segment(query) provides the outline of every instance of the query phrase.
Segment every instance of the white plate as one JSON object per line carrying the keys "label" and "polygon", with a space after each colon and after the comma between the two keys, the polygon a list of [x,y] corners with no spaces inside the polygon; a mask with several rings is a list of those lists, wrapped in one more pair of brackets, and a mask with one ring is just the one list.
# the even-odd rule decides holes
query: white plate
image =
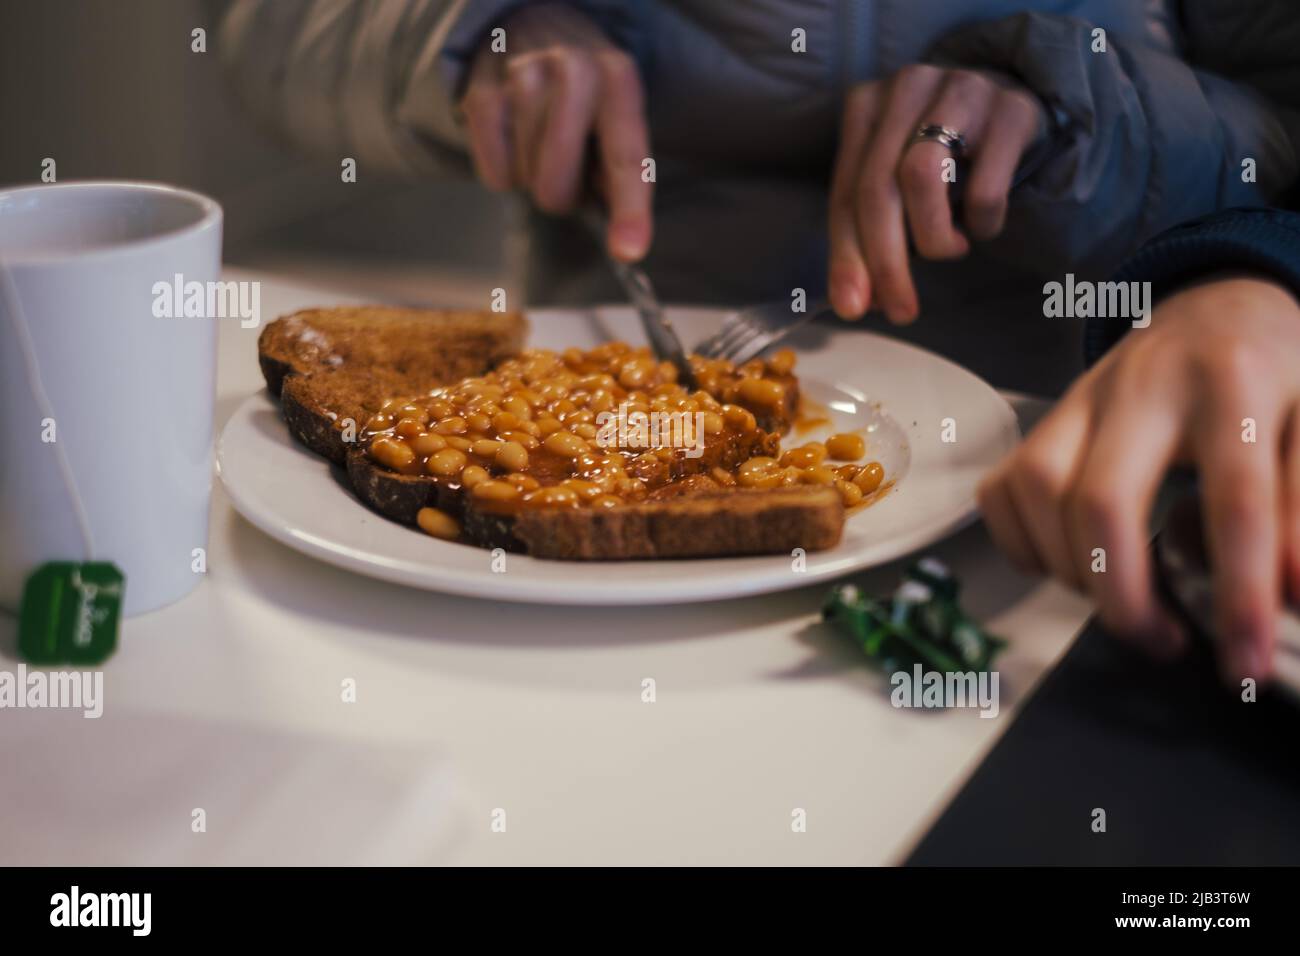
{"label": "white plate", "polygon": [[[591,564],[545,561],[509,554],[503,573],[495,572],[489,551],[440,541],[377,516],[355,499],[336,470],[290,440],[276,403],[262,392],[244,402],[225,427],[218,448],[218,471],[237,510],[255,526],[298,551],[361,574],[434,591],[498,600],[573,605],[625,605],[687,603],[790,589],[864,569],[916,551],[966,525],[975,515],[975,488],[980,477],[1019,441],[1013,410],[990,386],[960,367],[923,350],[887,338],[847,328],[811,326],[791,343],[800,354],[798,374],[811,399],[829,407],[834,425],[798,434],[801,443],[838,431],[866,431],[870,457],[883,463],[894,489],[875,504],[850,516],[842,543],[832,551],[807,555],[805,571],[795,572],[791,556]],[[556,348],[592,346],[608,338],[639,339],[635,318],[626,308],[532,312],[531,345]],[[723,312],[678,309],[670,315],[690,344],[716,329]]]}

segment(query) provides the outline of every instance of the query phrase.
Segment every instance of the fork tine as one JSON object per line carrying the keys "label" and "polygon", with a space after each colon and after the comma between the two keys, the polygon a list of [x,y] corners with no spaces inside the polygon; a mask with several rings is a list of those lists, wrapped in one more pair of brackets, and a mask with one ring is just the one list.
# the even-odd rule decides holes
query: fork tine
{"label": "fork tine", "polygon": [[723,329],[708,338],[703,340],[691,349],[691,352],[706,358],[717,358],[717,345],[723,334],[726,328],[725,324]]}
{"label": "fork tine", "polygon": [[772,345],[776,336],[770,335],[757,335],[732,351],[728,358],[735,366],[740,366],[759,356]]}
{"label": "fork tine", "polygon": [[701,342],[691,350],[695,353],[707,358],[718,358],[721,353],[721,346],[725,338],[733,333],[735,316],[729,316],[719,331]]}
{"label": "fork tine", "polygon": [[730,356],[736,348],[750,341],[758,332],[753,326],[744,321],[738,320],[722,339],[717,344],[717,357],[725,358]]}
{"label": "fork tine", "polygon": [[738,365],[751,360],[801,326],[829,310],[829,304],[823,300],[811,305],[806,313],[793,314],[787,302],[777,302],[748,308],[725,319],[718,333],[698,345],[694,351],[705,357],[727,359]]}

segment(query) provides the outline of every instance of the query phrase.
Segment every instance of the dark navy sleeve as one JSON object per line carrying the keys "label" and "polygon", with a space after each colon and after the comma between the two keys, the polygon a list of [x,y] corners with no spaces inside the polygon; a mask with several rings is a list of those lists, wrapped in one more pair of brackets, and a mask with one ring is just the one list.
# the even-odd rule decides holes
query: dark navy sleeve
{"label": "dark navy sleeve", "polygon": [[[1221,212],[1175,227],[1155,237],[1124,263],[1113,278],[1117,281],[1151,281],[1152,305],[1190,283],[1218,272],[1252,273],[1277,280],[1300,296],[1300,213],[1264,208],[1239,208]],[[1089,366],[1120,340],[1132,323],[1128,319],[1090,319],[1085,330],[1085,357]]]}

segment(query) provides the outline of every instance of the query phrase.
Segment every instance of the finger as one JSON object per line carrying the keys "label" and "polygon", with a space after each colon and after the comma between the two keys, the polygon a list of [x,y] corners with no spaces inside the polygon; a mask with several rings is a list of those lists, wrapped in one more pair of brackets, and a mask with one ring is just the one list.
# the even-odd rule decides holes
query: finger
{"label": "finger", "polygon": [[570,212],[578,204],[583,190],[587,141],[592,128],[600,80],[594,61],[584,55],[569,51],[550,58],[548,62],[549,92],[545,120],[538,143],[535,172],[531,187],[537,205],[545,211],[557,214]]}
{"label": "finger", "polygon": [[513,60],[507,67],[506,83],[509,101],[510,137],[512,150],[511,169],[512,185],[516,188],[529,189],[535,174],[535,160],[539,138],[545,120],[547,75],[544,61],[537,55],[525,55]]}
{"label": "finger", "polygon": [[834,169],[828,214],[830,251],[828,285],[831,302],[838,315],[850,319],[860,318],[867,311],[871,295],[870,280],[864,253],[859,242],[855,208],[855,188],[883,94],[883,85],[877,81],[856,86],[846,98],[841,127],[841,138]]}
{"label": "finger", "polygon": [[484,72],[472,79],[461,106],[466,122],[469,149],[478,179],[491,190],[506,191],[511,188],[511,157],[509,135],[509,118],[505,88],[500,82]]}
{"label": "finger", "polygon": [[973,237],[986,241],[1000,234],[1005,224],[1009,197],[1016,171],[1025,152],[1039,134],[1042,121],[1040,108],[1024,94],[1002,89],[995,97],[991,105],[988,121],[973,149],[971,167],[963,196],[964,222]]}
{"label": "finger", "polygon": [[610,251],[617,259],[631,262],[644,257],[650,246],[653,228],[652,216],[653,184],[643,180],[643,162],[651,156],[640,78],[634,61],[623,53],[601,55],[602,92],[597,112],[597,129],[606,197],[610,213],[608,240]]}
{"label": "finger", "polygon": [[[898,176],[912,237],[918,252],[928,259],[948,259],[960,257],[969,251],[969,241],[954,227],[950,197],[950,183],[955,182],[956,156],[953,151],[939,143],[924,140],[908,145],[899,166]],[[950,73],[933,101],[923,115],[922,124],[944,126],[961,132],[969,143],[979,143],[992,103],[998,91],[991,81],[977,74],[962,71]]]}
{"label": "finger", "polygon": [[901,70],[890,83],[887,102],[870,142],[857,185],[857,221],[859,240],[865,254],[873,295],[873,303],[884,310],[892,323],[905,324],[915,320],[919,308],[915,289],[910,275],[903,203],[896,177],[902,151],[917,127],[924,109],[930,102],[941,81],[943,72],[934,66],[914,65]]}
{"label": "finger", "polygon": [[1285,507],[1281,531],[1284,554],[1284,584],[1291,603],[1300,608],[1300,402],[1296,402],[1289,411],[1282,448],[1282,463],[1281,474]]}
{"label": "finger", "polygon": [[995,544],[1022,574],[1036,576],[1044,573],[1046,566],[1035,546],[1006,480],[1006,465],[980,483],[978,494],[979,506],[987,528]]}
{"label": "finger", "polygon": [[1157,490],[1177,449],[1186,417],[1179,382],[1152,362],[1131,362],[1117,367],[1109,382],[1098,387],[1108,390],[1105,409],[1094,416],[1088,449],[1066,509],[1071,549],[1085,584],[1097,603],[1100,616],[1111,633],[1137,641],[1159,656],[1169,657],[1180,651],[1185,637],[1160,604],[1155,588],[1149,545],[1149,521]]}
{"label": "finger", "polygon": [[1066,518],[1066,504],[1086,452],[1091,426],[1093,397],[1091,388],[1085,386],[1074,390],[1037,426],[1014,454],[1008,474],[1008,490],[1024,520],[1026,530],[1049,573],[1062,582],[1080,591],[1088,591],[1081,572],[1088,564],[1072,551]]}
{"label": "finger", "polygon": [[[1264,373],[1230,357],[1211,383],[1202,407],[1195,448],[1204,502],[1206,533],[1214,576],[1213,589],[1221,667],[1226,679],[1234,683],[1244,678],[1265,679],[1272,659],[1276,618],[1280,602],[1278,512],[1279,495],[1277,415],[1268,405]],[[1254,421],[1254,441],[1247,441],[1243,423],[1248,417]]]}

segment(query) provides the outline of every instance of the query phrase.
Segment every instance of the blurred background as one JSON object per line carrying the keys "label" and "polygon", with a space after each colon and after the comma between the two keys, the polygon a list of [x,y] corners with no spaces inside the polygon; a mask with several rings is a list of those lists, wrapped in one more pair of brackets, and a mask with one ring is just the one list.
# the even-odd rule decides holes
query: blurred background
{"label": "blurred background", "polygon": [[[463,176],[402,182],[361,165],[355,184],[340,181],[340,156],[306,156],[257,126],[238,101],[221,65],[219,25],[230,0],[0,0],[0,186],[39,182],[44,159],[55,159],[59,182],[100,177],[160,181],[195,189],[216,198],[225,209],[225,263],[346,295],[408,305],[486,308],[493,288],[504,287],[513,303],[524,302],[529,243],[524,200],[494,196],[474,183],[467,165]],[[925,294],[926,319],[902,330],[872,319],[858,326],[905,339],[954,359],[998,386],[1045,396],[1059,394],[1081,369],[1081,319],[1042,320],[1039,281],[1028,275],[1016,283],[1005,278],[1005,267],[989,272],[974,258],[959,265],[914,259],[913,272]],[[191,51],[191,34],[197,27],[206,30],[206,52]]]}
{"label": "blurred background", "polygon": [[[380,179],[361,168],[356,183],[341,183],[339,161],[304,158],[253,125],[234,99],[223,76],[217,48],[222,0],[6,0],[0,4],[0,186],[39,182],[44,159],[55,159],[58,179],[117,178],[163,181],[199,190],[217,199],[225,209],[225,261],[231,265],[257,268],[342,291],[422,304],[485,307],[485,291],[499,285],[513,290],[522,252],[505,240],[515,204],[478,189],[469,179],[415,183]],[[207,31],[207,53],[191,52],[191,32],[200,26]]]}

